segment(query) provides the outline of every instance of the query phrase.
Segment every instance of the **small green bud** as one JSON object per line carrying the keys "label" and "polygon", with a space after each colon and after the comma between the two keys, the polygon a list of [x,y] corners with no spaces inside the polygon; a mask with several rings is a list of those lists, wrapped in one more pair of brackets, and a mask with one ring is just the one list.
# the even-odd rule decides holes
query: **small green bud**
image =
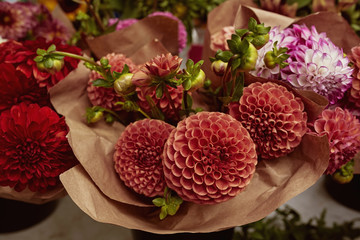
{"label": "small green bud", "polygon": [[125,73],[127,74],[122,74],[119,79],[115,80],[114,84],[114,88],[115,92],[121,96],[125,96],[125,95],[129,94],[134,91],[136,86],[134,84],[133,86],[132,80],[133,74],[131,73]]}
{"label": "small green bud", "polygon": [[38,69],[43,72],[47,72],[51,74],[55,74],[57,72],[61,71],[64,65],[64,60],[62,59],[51,59],[52,63],[50,68],[46,67],[45,65],[45,61],[37,62],[36,64]]}
{"label": "small green bud", "polygon": [[251,43],[249,43],[249,47],[247,50],[247,51],[242,59],[242,60],[239,71],[250,71],[254,69],[255,68],[258,56],[258,54],[257,50],[253,44]]}
{"label": "small green bud", "polygon": [[189,91],[194,91],[198,89],[199,88],[203,87],[204,83],[204,82],[206,78],[204,71],[200,69],[199,73],[197,75],[194,79],[192,79],[191,83],[191,87]]}
{"label": "small green bud", "polygon": [[259,49],[263,47],[269,40],[269,34],[265,34],[261,35],[258,35],[253,39],[252,44],[256,47],[254,48]]}
{"label": "small green bud", "polygon": [[208,89],[211,85],[212,83],[210,79],[206,79],[208,80],[205,80],[204,84],[204,88]]}
{"label": "small green bud", "polygon": [[212,62],[211,66],[211,70],[218,76],[223,76],[226,70],[228,63],[226,62],[221,61],[223,60],[217,60],[213,62]]}
{"label": "small green bud", "polygon": [[89,121],[90,123],[94,123],[97,122],[103,118],[103,111],[98,111],[96,112],[95,112],[91,119]]}
{"label": "small green bud", "polygon": [[274,51],[269,51],[265,54],[264,58],[264,62],[267,68],[271,69],[275,68],[277,64],[276,61],[276,57],[273,52]]}

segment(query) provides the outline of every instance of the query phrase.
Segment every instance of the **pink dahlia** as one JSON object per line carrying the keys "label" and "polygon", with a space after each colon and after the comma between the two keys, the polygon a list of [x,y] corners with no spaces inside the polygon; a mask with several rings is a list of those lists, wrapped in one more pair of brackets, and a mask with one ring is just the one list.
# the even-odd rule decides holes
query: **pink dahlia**
{"label": "pink dahlia", "polygon": [[333,44],[331,40],[327,38],[325,33],[318,33],[314,26],[310,29],[305,26],[293,25],[291,33],[297,39],[289,46],[290,52],[289,50],[290,57],[287,61],[290,65],[281,70],[282,79],[286,80],[295,87],[305,90],[311,90],[328,98],[329,101],[332,105],[342,98],[347,89],[351,86],[352,78],[352,69],[349,65],[349,59],[343,55],[343,51]]}
{"label": "pink dahlia", "polygon": [[[149,114],[151,113],[151,107],[149,103],[146,98],[146,96],[150,97],[155,104],[158,109],[162,112],[167,120],[176,120],[178,113],[182,108],[183,88],[181,85],[176,88],[171,88],[173,87],[166,86],[169,93],[170,98],[174,105],[172,106],[169,100],[165,94],[160,98],[156,97],[155,88],[151,91],[146,91],[142,88],[136,88],[138,99],[138,104],[142,110]],[[174,110],[172,107],[174,106]]]}
{"label": "pink dahlia", "polygon": [[233,26],[225,26],[225,27],[220,30],[222,31],[217,32],[211,36],[210,41],[210,48],[214,51],[223,50],[221,51],[229,50],[228,43],[227,45],[227,40],[231,39],[231,35],[234,34],[235,34],[235,27]]}
{"label": "pink dahlia", "polygon": [[76,164],[76,160],[70,147],[67,140],[66,135],[68,131],[64,118],[60,118],[56,113],[48,107],[41,107],[36,104],[29,104],[21,103],[18,105],[13,106],[10,110],[2,112],[0,116],[0,185],[13,187],[16,191],[21,191],[28,187],[31,191],[38,192],[44,192],[56,186],[60,183],[58,176],[63,172]]}
{"label": "pink dahlia", "polygon": [[33,103],[37,103],[41,106],[51,106],[49,96],[45,88],[40,88],[35,79],[31,77],[32,78],[27,78],[22,72],[16,71],[15,67],[11,64],[0,63],[0,113],[5,110],[10,109],[14,105],[21,103],[19,102]]}
{"label": "pink dahlia", "polygon": [[360,107],[360,44],[359,46],[353,47],[351,50],[351,54],[349,57],[354,66],[353,77],[352,85],[350,89],[349,100],[350,102],[354,103],[355,107],[359,109]]}
{"label": "pink dahlia", "polygon": [[[38,48],[43,49],[47,49],[50,45],[55,44],[58,51],[70,52],[71,53],[78,54],[82,53],[80,48],[62,43],[60,39],[56,39],[52,41],[47,41],[43,38],[38,38],[34,41],[30,40],[26,41],[20,43],[15,41],[11,41],[1,44],[0,45],[0,61],[13,64],[16,66],[16,69],[24,73],[28,78],[33,77],[36,79],[40,87],[46,87],[49,89],[61,80],[77,67],[79,60],[73,58],[67,57],[64,58],[64,67],[60,71],[53,74],[46,72],[42,72],[37,68],[36,63],[33,59],[37,56],[36,52]],[[6,55],[4,55],[1,53],[3,51],[10,53]]]}
{"label": "pink dahlia", "polygon": [[129,26],[130,26],[138,21],[138,19],[131,18],[122,20],[120,20],[116,18],[111,18],[110,20],[109,18],[109,23],[107,24],[111,25],[116,24],[117,21],[116,30],[120,30],[125,28]]}
{"label": "pink dahlia", "polygon": [[300,98],[296,97],[284,87],[271,82],[263,83],[256,82],[244,88],[243,95],[238,103],[232,103],[230,106],[230,115],[239,120],[242,124],[249,132],[256,145],[257,154],[263,159],[271,159],[286,155],[294,150],[300,143],[303,136],[307,130],[307,114],[304,110],[304,105]]}
{"label": "pink dahlia", "polygon": [[[102,78],[100,74],[93,70],[90,74],[88,84],[87,90],[90,101],[94,106],[101,106],[105,108],[110,109],[117,111],[121,110],[121,105],[115,105],[115,103],[119,101],[125,100],[115,92],[114,88],[110,88],[98,87],[92,85],[93,81],[99,78]],[[111,66],[111,71],[121,72],[126,64],[129,68],[130,72],[134,73],[137,69],[137,66],[133,62],[133,61],[122,54],[111,53],[105,56]]]}
{"label": "pink dahlia", "polygon": [[148,17],[158,16],[162,16],[167,17],[174,20],[178,22],[178,38],[179,52],[180,52],[185,48],[187,40],[187,34],[185,26],[182,21],[171,13],[169,12],[162,12],[156,11],[158,12],[154,12],[147,16]]}
{"label": "pink dahlia", "polygon": [[139,87],[145,88],[149,90],[148,88],[154,88],[151,85],[160,81],[164,81],[175,77],[176,74],[180,71],[180,67],[182,59],[177,56],[173,56],[170,52],[166,54],[158,55],[143,65],[139,72],[135,73],[132,79],[133,84]]}
{"label": "pink dahlia", "polygon": [[168,186],[175,191],[183,200],[203,204],[213,204],[222,202],[232,198],[245,189],[249,183],[255,171],[255,167],[257,163],[257,157],[254,143],[249,134],[239,121],[227,114],[216,112],[200,112],[185,119],[179,122],[176,128],[171,132],[169,137],[165,144],[164,151],[164,160],[163,164],[165,179]]}
{"label": "pink dahlia", "polygon": [[163,155],[162,155],[165,142],[174,127],[162,121],[153,119],[143,119],[130,124],[125,128],[117,142],[115,148],[114,158],[116,172],[119,174],[121,180],[124,181],[125,185],[137,192],[146,196],[151,197],[162,195],[166,185],[165,185],[162,162],[163,160]]}
{"label": "pink dahlia", "polygon": [[21,3],[12,3],[1,1],[0,4],[0,36],[7,39],[18,40],[25,38],[28,33],[37,23],[32,13],[31,9],[26,7]]}
{"label": "pink dahlia", "polygon": [[328,109],[323,111],[321,115],[314,123],[314,130],[317,134],[322,135],[327,135],[329,140],[330,150],[330,156],[328,168],[326,169],[325,174],[332,174],[338,169],[345,164],[351,160],[360,149],[360,124],[359,120],[354,117],[348,110],[344,110],[338,107],[333,110]]}

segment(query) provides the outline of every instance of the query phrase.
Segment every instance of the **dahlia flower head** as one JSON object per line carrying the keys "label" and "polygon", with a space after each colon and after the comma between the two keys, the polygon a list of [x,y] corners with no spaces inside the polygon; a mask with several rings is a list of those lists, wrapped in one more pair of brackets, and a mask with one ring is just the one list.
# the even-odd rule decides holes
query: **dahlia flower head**
{"label": "dahlia flower head", "polygon": [[0,116],[0,186],[8,186],[19,192],[27,188],[32,191],[42,193],[54,188],[60,184],[59,175],[73,166],[77,163],[76,159],[68,142],[66,136],[68,130],[65,121],[63,117],[59,117],[57,113],[48,107],[41,107],[36,104],[32,104],[20,103],[19,105],[15,105],[9,110],[2,112]]}
{"label": "dahlia flower head", "polygon": [[64,78],[73,70],[77,67],[79,60],[69,57],[64,57],[64,65],[62,69],[54,74],[51,74],[47,72],[43,72],[38,69],[36,63],[33,59],[37,56],[36,52],[38,48],[42,49],[46,49],[52,44],[56,45],[56,50],[77,54],[81,54],[81,49],[75,46],[71,46],[63,43],[60,39],[55,39],[47,42],[45,38],[38,38],[35,40],[29,40],[21,42],[13,41],[8,41],[0,44],[0,63],[9,63],[13,64],[16,68],[16,70],[20,71],[26,75],[26,77],[31,78],[31,77],[35,78],[40,87],[45,87],[49,89]]}
{"label": "dahlia flower head", "polygon": [[262,159],[272,159],[280,157],[292,152],[300,143],[307,130],[307,114],[304,110],[304,105],[300,98],[294,96],[294,94],[282,86],[272,82],[263,83],[255,82],[244,88],[243,94],[238,103],[231,103],[229,107],[229,114],[242,123],[242,125],[249,133],[256,145],[256,149],[258,156]]}
{"label": "dahlia flower head", "polygon": [[216,52],[216,51],[220,50],[224,51],[229,50],[228,43],[227,45],[227,40],[231,39],[232,34],[235,34],[235,27],[233,26],[225,26],[219,31],[210,36],[210,49]]}
{"label": "dahlia flower head", "polygon": [[113,25],[117,23],[116,28],[116,30],[120,30],[132,25],[133,24],[139,21],[138,20],[138,19],[131,18],[122,20],[120,20],[116,18],[113,18],[109,19],[109,23],[108,21],[109,26]]}
{"label": "dahlia flower head", "polygon": [[159,55],[155,57],[141,67],[139,71],[135,73],[132,79],[133,84],[137,86],[136,90],[139,99],[138,103],[141,108],[145,111],[149,113],[151,109],[150,105],[146,99],[146,96],[150,96],[153,101],[158,108],[162,111],[167,119],[174,119],[174,117],[181,108],[182,99],[183,91],[183,87],[180,85],[175,88],[170,87],[166,86],[170,96],[174,104],[175,109],[173,109],[168,99],[164,93],[161,98],[157,98],[155,92],[156,88],[152,85],[154,81],[160,81],[165,80],[169,78],[173,78],[180,70],[182,59],[177,56],[173,56],[171,53]]}
{"label": "dahlia flower head", "polygon": [[324,174],[332,174],[338,169],[351,160],[360,149],[360,123],[358,119],[347,110],[343,110],[341,107],[337,107],[334,109],[328,109],[324,110],[319,118],[314,122],[313,129],[315,133],[321,136],[326,134],[329,140],[330,150],[330,155],[329,164]]}
{"label": "dahlia flower head", "polygon": [[353,65],[354,70],[353,73],[353,79],[349,94],[349,101],[353,103],[355,106],[355,108],[359,109],[360,107],[360,45],[355,47],[354,46],[351,50],[351,55],[350,53],[349,57]]}
{"label": "dahlia flower head", "polygon": [[[103,77],[99,73],[95,71],[91,71],[89,78],[88,85],[87,89],[88,97],[93,106],[99,106],[116,111],[120,111],[122,107],[119,105],[115,105],[116,102],[125,100],[115,92],[114,88],[110,88],[100,87],[93,86],[92,82],[97,79]],[[129,58],[122,54],[110,53],[105,56],[111,66],[111,71],[122,72],[125,64],[129,67],[130,72],[133,73],[137,71],[138,69],[137,65]],[[100,61],[97,62],[100,64]]]}
{"label": "dahlia flower head", "polygon": [[37,22],[33,15],[32,9],[27,7],[21,3],[17,2],[11,3],[4,1],[0,1],[0,36],[7,39],[12,40],[19,40],[26,37],[26,36],[31,29],[37,25]]}
{"label": "dahlia flower head", "polygon": [[201,204],[216,204],[231,199],[244,190],[249,183],[253,176],[257,162],[257,157],[254,143],[246,129],[242,127],[241,123],[229,115],[224,113],[216,112],[200,112],[185,119],[179,122],[177,126],[170,134],[164,146],[164,157],[163,166],[165,179],[167,186],[176,192],[183,200]]}
{"label": "dahlia flower head", "polygon": [[164,145],[170,133],[174,128],[172,125],[168,124],[163,121],[154,119],[143,119],[129,124],[122,133],[117,142],[115,148],[115,152],[113,157],[115,169],[124,184],[138,193],[149,197],[160,196],[163,194],[166,184],[165,184],[162,161],[163,161],[163,151]]}

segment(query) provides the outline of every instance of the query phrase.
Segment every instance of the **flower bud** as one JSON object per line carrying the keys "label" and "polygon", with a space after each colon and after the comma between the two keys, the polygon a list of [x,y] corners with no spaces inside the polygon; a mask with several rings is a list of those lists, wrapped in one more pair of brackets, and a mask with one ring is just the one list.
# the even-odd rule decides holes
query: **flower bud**
{"label": "flower bud", "polygon": [[97,122],[103,118],[103,112],[101,111],[97,111],[99,112],[95,112],[93,117],[89,120],[90,123],[94,123]]}
{"label": "flower bud", "polygon": [[200,69],[199,73],[198,74],[195,79],[192,79],[191,83],[191,87],[189,91],[194,91],[198,89],[199,88],[203,87],[204,83],[204,82],[206,78],[204,71]]}
{"label": "flower bud", "polygon": [[48,68],[46,67],[44,62],[37,62],[36,64],[38,69],[43,72],[48,72],[50,74],[55,74],[57,72],[61,71],[64,65],[64,60],[62,59],[52,59],[53,65],[51,68]]}
{"label": "flower bud", "polygon": [[265,54],[264,58],[264,62],[267,68],[271,69],[275,68],[277,64],[276,65],[275,58],[276,58],[273,53],[273,51],[269,51]]}
{"label": "flower bud", "polygon": [[211,66],[211,70],[218,76],[223,76],[225,73],[228,63],[226,62],[224,62],[220,60],[215,60],[217,61],[212,62]]}
{"label": "flower bud", "polygon": [[252,42],[252,44],[256,47],[254,48],[259,49],[263,47],[269,40],[269,34],[265,34],[263,35],[259,35],[254,38]]}
{"label": "flower bud", "polygon": [[245,58],[241,59],[243,60],[240,66],[240,71],[250,71],[254,69],[255,68],[258,56],[258,54],[257,50],[253,44],[251,43],[249,43],[249,47],[245,55]]}
{"label": "flower bud", "polygon": [[353,178],[353,174],[349,174],[345,176],[341,173],[342,172],[337,171],[332,175],[332,177],[337,183],[344,184],[351,182]]}
{"label": "flower bud", "polygon": [[117,79],[114,83],[114,88],[115,92],[121,96],[125,96],[125,95],[129,94],[134,91],[136,86],[134,85],[133,84],[131,80],[133,76],[133,74],[131,73],[127,73],[122,75],[121,75],[119,79]]}

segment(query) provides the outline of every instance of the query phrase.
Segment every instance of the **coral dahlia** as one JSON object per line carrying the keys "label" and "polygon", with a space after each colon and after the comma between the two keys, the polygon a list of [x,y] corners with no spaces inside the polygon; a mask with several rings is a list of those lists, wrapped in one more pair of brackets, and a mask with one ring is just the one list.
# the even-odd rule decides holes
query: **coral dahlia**
{"label": "coral dahlia", "polygon": [[239,120],[242,124],[249,132],[256,145],[256,149],[259,156],[263,159],[273,159],[287,154],[293,151],[295,147],[299,145],[303,136],[307,130],[307,114],[304,110],[304,105],[300,98],[296,97],[284,87],[280,85],[271,82],[263,83],[256,82],[244,88],[243,96],[240,99],[239,103],[232,103],[229,108],[230,115]]}
{"label": "coral dahlia", "polygon": [[162,155],[165,142],[174,127],[162,121],[153,119],[143,119],[130,124],[124,130],[116,143],[114,156],[115,168],[121,179],[125,184],[127,186],[140,194],[151,197],[162,195],[165,187],[162,162]]}
{"label": "coral dahlia", "polygon": [[185,119],[179,122],[176,128],[171,133],[165,144],[164,151],[164,160],[163,164],[166,183],[172,189],[184,200],[202,204],[213,204],[222,202],[232,198],[245,189],[249,183],[255,171],[255,167],[257,163],[257,157],[254,143],[249,134],[239,121],[227,114],[216,112],[200,112]]}
{"label": "coral dahlia", "polygon": [[[89,76],[89,78],[87,90],[90,101],[94,106],[101,106],[105,108],[110,109],[117,111],[121,110],[121,105],[115,105],[116,102],[124,100],[124,99],[115,92],[114,88],[110,88],[98,87],[92,85],[93,81],[99,78],[102,78],[100,74],[96,71],[92,71]],[[125,55],[121,54],[110,53],[104,57],[108,60],[112,71],[121,72],[126,64],[129,68],[130,72],[134,73],[138,69],[131,59],[127,58]]]}
{"label": "coral dahlia", "polygon": [[40,88],[36,81],[33,77],[27,78],[21,71],[16,71],[15,67],[11,64],[0,63],[0,113],[5,110],[10,108],[14,105],[21,103],[19,102],[33,103],[37,103],[41,106],[51,106],[50,100],[46,88]]}
{"label": "coral dahlia", "polygon": [[0,116],[0,185],[13,187],[16,191],[21,191],[28,187],[31,191],[38,192],[44,192],[54,187],[60,183],[58,176],[63,172],[76,164],[76,160],[70,147],[67,140],[66,135],[68,131],[64,118],[60,118],[56,113],[48,107],[41,107],[36,104],[29,104],[21,103],[14,106],[9,110],[2,112]]}
{"label": "coral dahlia", "polygon": [[350,89],[349,100],[350,102],[354,103],[355,106],[358,110],[360,107],[360,44],[359,46],[353,47],[351,50],[351,54],[349,57],[354,66],[353,77],[352,85]]}
{"label": "coral dahlia", "polygon": [[221,51],[229,50],[229,48],[227,42],[228,39],[231,39],[232,34],[235,34],[235,27],[233,26],[226,26],[222,28],[221,31],[217,32],[211,36],[210,41],[210,48],[214,51],[223,50]]}
{"label": "coral dahlia", "polygon": [[348,110],[344,110],[338,107],[333,110],[329,109],[323,111],[321,115],[314,123],[314,130],[317,134],[322,135],[327,135],[329,140],[330,148],[330,158],[328,167],[325,172],[325,174],[331,174],[333,173],[342,166],[351,160],[360,149],[360,124],[359,120],[354,117]]}

